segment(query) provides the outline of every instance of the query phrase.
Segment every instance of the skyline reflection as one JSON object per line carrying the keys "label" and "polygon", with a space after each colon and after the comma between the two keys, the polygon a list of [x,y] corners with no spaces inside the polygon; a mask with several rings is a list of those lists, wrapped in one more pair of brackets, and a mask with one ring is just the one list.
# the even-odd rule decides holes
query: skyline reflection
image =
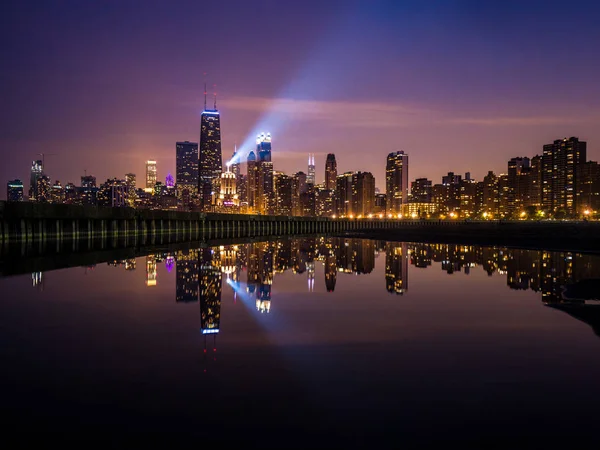
{"label": "skyline reflection", "polygon": [[[306,294],[317,293],[321,282],[327,292],[334,292],[346,276],[371,275],[379,258],[384,261],[385,278],[380,285],[391,295],[409,296],[409,271],[426,269],[443,271],[450,275],[463,272],[467,276],[477,270],[482,270],[489,276],[497,274],[506,276],[506,287],[515,290],[530,290],[539,293],[544,304],[564,311],[576,318],[588,322],[590,308],[583,310],[583,306],[595,305],[596,301],[592,298],[585,299],[569,298],[564,295],[565,288],[580,281],[597,278],[600,273],[600,258],[595,255],[577,253],[452,244],[435,244],[380,241],[353,238],[321,237],[259,242],[211,247],[153,254],[145,257],[146,286],[153,287],[158,285],[157,264],[164,262],[168,273],[175,267],[175,303],[200,303],[201,334],[217,334],[220,330],[221,295],[223,289],[232,289],[235,302],[240,292],[244,292],[244,297],[252,302],[257,312],[267,314],[273,311],[273,289],[278,275],[289,271],[299,277],[306,277]],[[127,270],[136,270],[136,259],[107,261],[108,266],[121,267]],[[46,277],[43,272],[34,272],[32,276],[32,286],[42,290]],[[322,270],[323,278],[315,276]]]}

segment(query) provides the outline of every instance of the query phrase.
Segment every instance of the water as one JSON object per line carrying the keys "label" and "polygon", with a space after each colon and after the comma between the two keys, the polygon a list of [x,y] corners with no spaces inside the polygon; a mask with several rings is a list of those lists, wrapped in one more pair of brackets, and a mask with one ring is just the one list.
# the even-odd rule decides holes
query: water
{"label": "water", "polygon": [[600,398],[600,325],[600,306],[594,305],[597,283],[563,297],[562,288],[578,281],[600,278],[600,257],[581,254],[437,244],[390,243],[355,239],[315,238],[192,249],[91,266],[0,278],[0,396],[6,432],[55,433],[64,438],[87,436],[115,438],[165,437],[197,444],[237,440],[245,445],[284,448],[309,445],[402,445],[459,442],[485,445],[549,443],[597,440],[596,413]]}

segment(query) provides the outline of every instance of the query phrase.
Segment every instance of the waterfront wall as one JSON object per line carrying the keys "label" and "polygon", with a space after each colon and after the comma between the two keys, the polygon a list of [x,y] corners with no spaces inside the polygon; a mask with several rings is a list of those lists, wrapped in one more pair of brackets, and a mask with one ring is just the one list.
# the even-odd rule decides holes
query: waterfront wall
{"label": "waterfront wall", "polygon": [[179,242],[295,235],[345,234],[380,239],[437,241],[477,239],[481,244],[499,241],[505,246],[511,243],[563,244],[592,249],[600,248],[600,222],[582,222],[478,221],[382,219],[341,219],[310,217],[269,216],[169,211],[45,204],[29,202],[0,202],[0,244],[44,245],[48,242],[120,241],[127,245],[153,245]]}

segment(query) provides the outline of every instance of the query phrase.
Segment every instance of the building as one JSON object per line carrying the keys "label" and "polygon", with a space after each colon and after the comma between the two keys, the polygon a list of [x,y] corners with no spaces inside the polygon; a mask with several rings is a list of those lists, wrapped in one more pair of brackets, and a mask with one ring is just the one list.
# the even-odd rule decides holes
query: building
{"label": "building", "polygon": [[37,201],[37,194],[38,180],[43,174],[43,160],[32,161],[32,163],[30,174],[30,178],[29,199],[31,201]]}
{"label": "building", "polygon": [[155,185],[157,181],[157,162],[154,160],[146,160],[146,190],[150,191],[153,190]]}
{"label": "building", "polygon": [[398,295],[402,295],[408,288],[408,267],[409,263],[408,256],[408,244],[402,243],[387,242],[385,247],[386,261],[385,275],[386,287],[387,292]]}
{"label": "building", "polygon": [[252,151],[250,151],[247,160],[247,200],[249,212],[254,213],[256,210],[256,201],[258,181],[257,163],[255,153]]}
{"label": "building", "polygon": [[[116,207],[124,207],[128,206],[127,199],[127,186],[125,180],[121,180],[116,178],[108,179],[99,188],[97,195],[97,201],[99,206]],[[156,183],[155,186],[159,185],[162,183]]]}
{"label": "building", "polygon": [[476,215],[480,212],[477,197],[477,182],[470,178],[470,173],[466,173],[465,179],[461,180],[460,187],[460,215],[463,217],[471,217]]}
{"label": "building", "polygon": [[7,186],[7,201],[12,202],[19,202],[24,200],[24,187],[22,181],[18,179],[8,181]]}
{"label": "building", "polygon": [[229,165],[230,171],[235,174],[237,192],[241,199],[240,193],[241,173],[240,163],[239,156],[237,151],[237,147],[235,147],[230,161],[225,164]]}
{"label": "building", "polygon": [[125,176],[125,182],[127,189],[127,198],[128,206],[134,207],[136,203],[136,175],[132,173],[126,173]]}
{"label": "building", "polygon": [[525,191],[529,190],[526,182],[523,178],[528,176],[530,165],[530,159],[526,157],[516,157],[508,160],[508,187],[506,204],[507,202],[507,215],[510,217],[518,217],[520,211],[523,209],[522,200],[526,195]]}
{"label": "building", "polygon": [[307,177],[305,173],[301,171],[294,173],[292,180],[292,214],[295,216],[303,216],[303,210],[300,199],[302,194],[306,192],[307,188]]}
{"label": "building", "polygon": [[356,216],[361,217],[366,217],[374,212],[375,190],[375,180],[373,176],[370,172],[354,172],[352,178],[352,213]]}
{"label": "building", "polygon": [[386,186],[387,212],[394,215],[401,214],[402,209],[402,205],[408,202],[408,155],[401,151],[388,153],[386,167]]}
{"label": "building", "polygon": [[345,172],[345,173],[337,176],[335,194],[335,215],[342,217],[348,217],[353,216],[353,203],[352,190],[353,172]]}
{"label": "building", "polygon": [[331,189],[326,189],[320,185],[315,188],[315,199],[316,203],[315,212],[317,216],[322,217],[329,217],[334,214],[335,190]]}
{"label": "building", "polygon": [[380,193],[376,193],[375,196],[373,213],[379,215],[385,215],[386,213],[386,194]]}
{"label": "building", "polygon": [[443,195],[443,202],[446,213],[450,214],[454,213],[457,214],[460,209],[460,190],[462,178],[460,175],[457,175],[449,171],[447,175],[442,177]]}
{"label": "building", "polygon": [[419,178],[411,183],[410,202],[421,203],[432,203],[432,181],[425,178]]}
{"label": "building", "polygon": [[335,156],[333,153],[329,153],[326,158],[325,169],[325,189],[331,190],[335,190],[336,186],[337,172],[337,165]]}
{"label": "building", "polygon": [[35,201],[45,203],[50,202],[51,196],[51,190],[50,179],[44,174],[37,177],[37,186],[35,190]]}
{"label": "building", "polygon": [[311,184],[314,186],[316,185],[316,181],[315,164],[314,154],[309,154],[308,162],[308,166],[307,183]]}
{"label": "building", "polygon": [[177,193],[177,197],[179,201],[184,208],[189,208],[192,204],[197,195],[198,189],[198,143],[187,141],[176,142],[176,174],[175,178]]}
{"label": "building", "polygon": [[59,180],[55,180],[57,181],[51,186],[50,191],[50,202],[54,204],[61,204],[65,203],[65,197],[66,197],[64,188],[61,184]]}
{"label": "building", "polygon": [[221,143],[220,114],[216,106],[216,96],[213,110],[206,109],[206,97],[205,100],[205,108],[201,115],[200,132],[199,155],[198,172],[199,170],[198,181],[199,185],[198,190],[201,202],[201,206],[203,210],[210,210],[212,198],[212,193],[214,189],[214,184],[219,182],[222,171],[222,154]]}
{"label": "building", "polygon": [[215,201],[216,208],[218,212],[233,213],[239,212],[239,200],[237,192],[236,179],[235,174],[229,170],[229,166],[228,165],[226,171],[221,174],[220,182],[219,193]]}
{"label": "building", "polygon": [[256,153],[257,157],[256,168],[256,190],[254,202],[255,212],[259,214],[274,214],[274,207],[275,201],[274,194],[273,171],[273,164],[271,160],[271,133],[261,133],[256,140]]}
{"label": "building", "polygon": [[308,217],[312,217],[316,216],[316,197],[315,188],[313,184],[307,183],[306,185],[307,187],[305,192],[300,193],[299,199],[300,205],[301,216]]}
{"label": "building", "polygon": [[282,172],[275,172],[274,176],[275,192],[275,214],[279,215],[292,216],[292,178]]}
{"label": "building", "polygon": [[499,214],[499,201],[498,182],[498,178],[493,171],[489,171],[483,180],[483,192],[482,205],[483,209],[482,213],[485,218],[493,218]]}
{"label": "building", "polygon": [[578,166],[586,161],[586,142],[580,140],[576,137],[569,137],[543,146],[542,165],[542,208],[553,215],[565,215],[571,218],[577,214]]}
{"label": "building", "polygon": [[595,212],[600,212],[600,165],[594,161],[589,161],[579,165],[579,172],[577,176],[578,182],[577,202],[579,215],[587,216]]}

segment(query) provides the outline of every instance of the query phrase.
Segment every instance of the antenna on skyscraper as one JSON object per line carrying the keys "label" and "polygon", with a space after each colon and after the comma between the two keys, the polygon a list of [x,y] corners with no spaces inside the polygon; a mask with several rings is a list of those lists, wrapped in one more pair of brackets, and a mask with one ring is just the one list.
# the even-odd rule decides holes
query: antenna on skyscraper
{"label": "antenna on skyscraper", "polygon": [[213,85],[214,95],[214,110],[217,110],[217,99],[216,84]]}
{"label": "antenna on skyscraper", "polygon": [[207,104],[207,95],[206,78],[206,73],[204,73],[204,110],[206,110]]}

